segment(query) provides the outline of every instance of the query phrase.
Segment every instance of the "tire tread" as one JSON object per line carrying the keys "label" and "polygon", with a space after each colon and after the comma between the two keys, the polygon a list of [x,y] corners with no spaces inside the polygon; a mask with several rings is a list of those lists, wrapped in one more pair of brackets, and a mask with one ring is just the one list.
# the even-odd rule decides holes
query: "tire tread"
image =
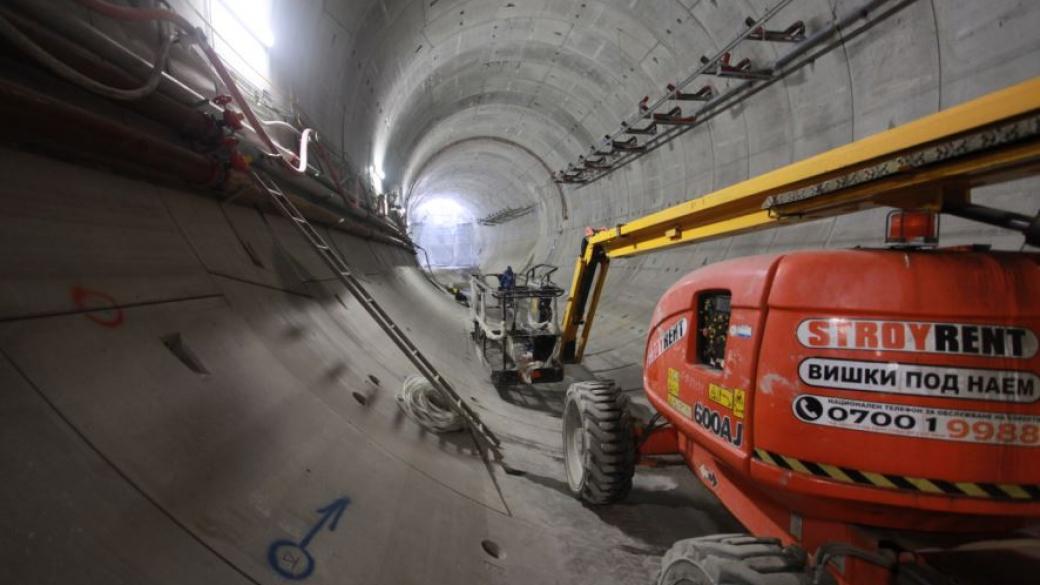
{"label": "tire tread", "polygon": [[722,584],[729,585],[807,585],[809,581],[804,550],[796,546],[783,547],[778,538],[756,537],[744,534],[720,534],[678,541],[671,547],[662,560],[661,568],[654,582],[658,585],[673,585],[678,582],[676,572],[692,565],[708,578],[704,585]]}
{"label": "tire tread", "polygon": [[632,418],[629,411],[629,399],[612,381],[589,381],[572,384],[567,391],[566,403],[578,409],[586,439],[586,451],[583,457],[585,476],[580,489],[575,492],[576,496],[589,504],[600,505],[616,502],[624,498],[631,489],[636,457]]}

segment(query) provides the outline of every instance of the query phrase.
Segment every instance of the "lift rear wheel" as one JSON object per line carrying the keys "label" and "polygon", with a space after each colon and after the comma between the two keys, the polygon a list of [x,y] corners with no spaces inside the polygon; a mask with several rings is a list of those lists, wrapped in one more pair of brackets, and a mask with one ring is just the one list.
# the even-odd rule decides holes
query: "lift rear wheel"
{"label": "lift rear wheel", "polygon": [[807,585],[809,581],[804,551],[797,547],[782,547],[779,540],[774,538],[761,538],[739,534],[723,534],[683,540],[676,542],[664,557],[655,585]]}
{"label": "lift rear wheel", "polygon": [[606,504],[622,500],[631,489],[635,463],[635,448],[632,419],[628,409],[628,397],[621,392],[612,381],[589,381],[572,384],[567,390],[563,419],[563,433],[566,471],[569,487],[575,496],[590,504]]}

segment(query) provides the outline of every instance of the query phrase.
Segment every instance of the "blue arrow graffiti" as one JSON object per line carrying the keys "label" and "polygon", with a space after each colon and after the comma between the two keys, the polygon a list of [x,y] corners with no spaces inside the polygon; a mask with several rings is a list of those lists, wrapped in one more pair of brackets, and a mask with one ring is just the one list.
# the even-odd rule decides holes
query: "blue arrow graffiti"
{"label": "blue arrow graffiti", "polygon": [[317,522],[298,543],[288,540],[277,540],[270,545],[268,551],[268,560],[270,565],[278,574],[287,579],[296,580],[307,579],[313,572],[316,563],[307,548],[310,543],[323,529],[327,522],[329,532],[335,531],[339,521],[350,502],[349,498],[342,497],[333,501],[329,504],[315,511],[322,515]]}
{"label": "blue arrow graffiti", "polygon": [[338,523],[350,501],[346,496],[335,500],[328,505],[316,511],[323,515],[318,522],[299,543],[300,548],[306,548],[310,542],[321,530],[327,521],[331,518],[331,523],[329,527],[329,531],[335,531]]}

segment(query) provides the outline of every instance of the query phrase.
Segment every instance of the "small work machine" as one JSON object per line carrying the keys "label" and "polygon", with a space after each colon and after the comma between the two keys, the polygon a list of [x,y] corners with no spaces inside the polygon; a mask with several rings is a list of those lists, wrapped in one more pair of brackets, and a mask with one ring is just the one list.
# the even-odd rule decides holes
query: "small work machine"
{"label": "small work machine", "polygon": [[[629,413],[629,395],[608,379],[572,383],[565,399],[563,442],[568,486],[588,504],[609,504],[627,496],[637,461],[677,454],[747,530],[747,534],[718,534],[680,540],[665,554],[655,585],[1034,585],[1037,581],[1040,529],[1040,254],[968,245],[938,248],[940,213],[1021,233],[1024,244],[1040,248],[1040,217],[973,202],[973,188],[1040,175],[1040,77],[662,210],[588,235],[582,242],[563,321],[561,360],[580,363],[611,260],[865,209],[889,207],[884,240],[891,248],[821,249],[735,258],[696,268],[664,291],[651,317],[642,359],[644,393],[657,414],[643,425]],[[1023,188],[1022,196],[1035,211],[1036,196]]]}
{"label": "small work machine", "polygon": [[515,278],[503,278],[502,274],[472,274],[471,279],[471,315],[473,323],[473,338],[480,349],[483,358],[492,368],[491,381],[497,385],[515,384],[521,381],[528,383],[555,382],[563,380],[563,366],[559,359],[559,340],[558,299],[564,292],[550,277],[559,268],[546,264],[537,264]]}

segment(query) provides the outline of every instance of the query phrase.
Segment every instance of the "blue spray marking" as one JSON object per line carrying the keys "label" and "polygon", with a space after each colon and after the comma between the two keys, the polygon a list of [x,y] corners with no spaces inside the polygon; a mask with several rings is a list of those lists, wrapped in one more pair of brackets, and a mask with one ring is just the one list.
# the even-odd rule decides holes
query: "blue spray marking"
{"label": "blue spray marking", "polygon": [[349,498],[343,497],[335,500],[328,505],[317,510],[321,517],[317,522],[298,543],[288,540],[279,540],[272,543],[268,550],[268,560],[270,565],[278,574],[287,579],[294,580],[303,580],[311,575],[315,567],[315,561],[307,549],[311,541],[320,533],[328,522],[330,532],[335,531],[339,521],[350,502]]}

